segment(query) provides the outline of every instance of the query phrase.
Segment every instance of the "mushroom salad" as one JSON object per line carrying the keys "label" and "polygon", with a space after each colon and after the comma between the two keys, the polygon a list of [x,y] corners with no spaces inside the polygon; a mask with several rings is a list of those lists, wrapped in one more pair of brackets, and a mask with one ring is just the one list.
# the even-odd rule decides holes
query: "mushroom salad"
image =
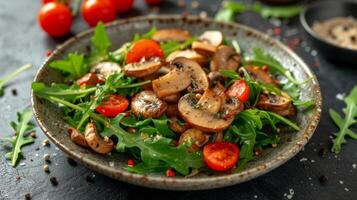
{"label": "mushroom salad", "polygon": [[62,73],[64,78],[61,83],[48,83],[34,82],[31,87],[37,96],[60,106],[63,112],[63,117],[68,125],[67,130],[69,137],[74,143],[104,156],[111,152],[125,152],[129,158],[127,170],[136,173],[164,173],[168,176],[178,175],[191,176],[203,170],[237,172],[243,170],[247,163],[264,155],[263,149],[279,146],[281,131],[298,131],[299,127],[293,120],[300,110],[313,106],[313,102],[300,100],[300,85],[289,71],[282,67],[278,61],[258,48],[252,48],[252,53],[241,52],[238,41],[227,39],[220,30],[207,30],[196,37],[186,30],[175,28],[157,30],[153,28],[145,34],[136,34],[133,40],[123,44],[120,48],[110,52],[111,42],[103,24],[99,22],[90,43],[90,51],[87,55],[77,52],[69,53],[63,60],[52,60],[49,67]]}

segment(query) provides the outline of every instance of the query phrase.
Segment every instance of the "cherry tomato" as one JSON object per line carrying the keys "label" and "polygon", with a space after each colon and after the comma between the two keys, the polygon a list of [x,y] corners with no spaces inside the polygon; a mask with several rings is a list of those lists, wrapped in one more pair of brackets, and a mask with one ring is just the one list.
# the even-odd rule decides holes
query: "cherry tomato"
{"label": "cherry tomato", "polygon": [[66,6],[62,4],[55,2],[50,2],[41,7],[41,8],[38,15],[38,20],[41,27],[41,28],[51,36],[56,37],[60,37],[70,32],[71,27],[72,23],[72,15],[70,9]]}
{"label": "cherry tomato", "polygon": [[227,142],[215,142],[204,146],[203,153],[204,160],[207,166],[212,169],[218,171],[224,171],[229,169],[236,165],[237,162],[239,158],[240,153],[239,148],[235,144]]}
{"label": "cherry tomato", "polygon": [[164,56],[164,54],[159,44],[153,40],[147,39],[142,39],[133,44],[132,48],[127,52],[126,57],[126,62],[129,63],[133,63],[138,62],[143,58],[148,59],[152,57],[158,57],[163,58]]}
{"label": "cherry tomato", "polygon": [[151,5],[151,6],[160,4],[161,2],[161,0],[145,0],[147,4]]}
{"label": "cherry tomato", "polygon": [[167,169],[166,174],[167,177],[175,177],[176,175],[175,171],[172,169]]}
{"label": "cherry tomato", "polygon": [[134,0],[111,0],[112,3],[115,8],[117,13],[126,13],[132,9]]}
{"label": "cherry tomato", "polygon": [[236,80],[230,87],[226,92],[227,95],[230,96],[236,97],[238,99],[243,103],[247,101],[249,98],[250,94],[250,90],[249,86],[245,80]]}
{"label": "cherry tomato", "polygon": [[104,23],[112,21],[116,19],[116,11],[113,5],[110,0],[87,0],[83,3],[82,10],[82,14],[85,21],[92,27],[96,26],[98,22],[102,21]]}
{"label": "cherry tomato", "polygon": [[94,86],[98,84],[105,82],[103,81],[98,78],[96,73],[94,72],[90,72],[92,73],[89,73],[85,75],[79,79],[77,80],[77,84],[80,86]]}
{"label": "cherry tomato", "polygon": [[96,109],[97,112],[107,117],[114,117],[123,112],[127,109],[129,105],[129,100],[124,97],[119,95],[113,94],[111,94],[106,97]]}
{"label": "cherry tomato", "polygon": [[42,0],[42,3],[43,5],[48,3],[51,2],[55,2],[57,0]]}

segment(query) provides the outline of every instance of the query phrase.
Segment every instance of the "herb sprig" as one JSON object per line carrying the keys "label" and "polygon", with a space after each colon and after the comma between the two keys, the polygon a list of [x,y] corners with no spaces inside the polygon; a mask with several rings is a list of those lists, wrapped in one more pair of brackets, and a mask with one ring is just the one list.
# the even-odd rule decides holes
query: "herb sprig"
{"label": "herb sprig", "polygon": [[29,69],[32,65],[31,64],[27,64],[19,68],[13,72],[3,77],[5,78],[1,79],[0,80],[0,97],[4,95],[4,87],[7,83],[13,79],[21,73]]}

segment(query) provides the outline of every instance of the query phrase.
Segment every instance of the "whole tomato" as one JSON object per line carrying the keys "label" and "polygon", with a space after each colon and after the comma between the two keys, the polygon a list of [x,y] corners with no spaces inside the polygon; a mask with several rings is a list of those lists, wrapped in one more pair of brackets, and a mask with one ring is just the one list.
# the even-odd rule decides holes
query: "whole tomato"
{"label": "whole tomato", "polygon": [[42,0],[42,3],[43,5],[48,3],[51,2],[55,2],[57,0]]}
{"label": "whole tomato", "polygon": [[83,3],[82,10],[82,15],[85,21],[92,27],[96,26],[98,22],[102,21],[104,23],[112,21],[116,19],[116,11],[111,1],[112,0],[87,0]]}
{"label": "whole tomato", "polygon": [[147,4],[148,4],[152,6],[160,4],[162,1],[160,0],[145,0]]}
{"label": "whole tomato", "polygon": [[38,21],[42,29],[50,35],[50,36],[55,37],[60,37],[65,35],[70,32],[71,27],[73,19],[72,20],[72,15],[70,10],[67,6],[60,3],[54,2],[49,2],[41,7],[41,8],[38,15]]}
{"label": "whole tomato", "polygon": [[117,13],[124,13],[128,12],[132,9],[134,1],[135,0],[111,0],[112,3],[115,8]]}

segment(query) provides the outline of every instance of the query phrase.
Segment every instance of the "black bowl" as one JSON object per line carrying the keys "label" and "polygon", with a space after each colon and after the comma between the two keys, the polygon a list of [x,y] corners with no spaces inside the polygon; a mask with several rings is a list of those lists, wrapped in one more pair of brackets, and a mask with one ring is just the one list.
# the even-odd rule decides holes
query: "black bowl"
{"label": "black bowl", "polygon": [[357,19],[357,3],[348,1],[332,0],[333,1],[318,2],[312,5],[307,7],[300,15],[300,21],[310,40],[315,47],[327,58],[333,60],[346,62],[357,63],[357,50],[350,49],[341,47],[327,41],[320,37],[312,30],[312,26],[315,21],[321,21],[329,19],[335,17],[346,17],[351,16]]}

